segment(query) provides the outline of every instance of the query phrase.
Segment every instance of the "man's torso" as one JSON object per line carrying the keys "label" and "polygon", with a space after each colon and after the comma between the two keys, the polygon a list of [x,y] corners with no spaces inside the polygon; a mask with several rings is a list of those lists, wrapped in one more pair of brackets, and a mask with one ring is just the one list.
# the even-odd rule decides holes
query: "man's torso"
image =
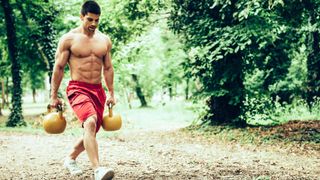
{"label": "man's torso", "polygon": [[104,58],[108,52],[108,42],[106,36],[101,33],[97,31],[93,37],[89,37],[84,34],[77,31],[78,30],[74,30],[69,32],[71,38],[70,55],[68,63],[70,68],[71,75],[71,79],[74,80],[93,84],[97,84],[101,83],[101,75],[103,66]]}

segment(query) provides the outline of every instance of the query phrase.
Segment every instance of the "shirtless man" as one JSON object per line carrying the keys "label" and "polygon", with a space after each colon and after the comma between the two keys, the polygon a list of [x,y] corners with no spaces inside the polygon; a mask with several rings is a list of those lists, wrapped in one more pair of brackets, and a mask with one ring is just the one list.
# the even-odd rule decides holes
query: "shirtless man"
{"label": "shirtless man", "polygon": [[[82,6],[80,18],[81,18],[82,24],[64,35],[60,39],[56,53],[56,57],[51,84],[51,106],[55,107],[61,103],[61,100],[58,98],[57,93],[64,74],[64,69],[67,64],[70,66],[71,80],[67,88],[67,96],[70,104],[73,110],[81,122],[84,129],[84,135],[76,143],[70,154],[65,160],[64,165],[72,175],[78,175],[82,173],[81,169],[77,165],[75,160],[81,152],[86,151],[94,171],[94,176],[96,180],[105,179],[112,179],[114,175],[113,170],[104,167],[100,167],[98,153],[98,148],[96,135],[102,123],[104,105],[115,104],[113,85],[114,70],[111,61],[111,56],[110,51],[112,46],[109,37],[100,32],[97,28],[99,21],[99,17],[101,13],[99,5],[94,1],[86,1]],[[106,103],[106,96],[101,84],[102,71],[103,73],[105,82],[107,86],[110,96]]]}

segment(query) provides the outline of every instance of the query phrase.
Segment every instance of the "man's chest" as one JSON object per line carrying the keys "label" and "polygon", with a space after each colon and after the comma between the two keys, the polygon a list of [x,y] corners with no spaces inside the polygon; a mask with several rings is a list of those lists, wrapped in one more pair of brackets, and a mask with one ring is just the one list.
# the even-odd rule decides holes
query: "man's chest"
{"label": "man's chest", "polygon": [[75,38],[72,43],[71,50],[72,54],[77,57],[82,58],[94,55],[100,58],[103,58],[107,53],[107,44],[105,40],[100,38],[91,38],[77,37],[79,38]]}

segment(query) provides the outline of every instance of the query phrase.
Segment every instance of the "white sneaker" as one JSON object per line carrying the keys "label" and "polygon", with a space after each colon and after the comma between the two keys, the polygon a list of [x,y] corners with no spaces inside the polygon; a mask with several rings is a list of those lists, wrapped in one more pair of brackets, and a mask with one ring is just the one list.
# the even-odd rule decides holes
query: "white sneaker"
{"label": "white sneaker", "polygon": [[110,180],[114,177],[114,173],[113,169],[110,168],[108,169],[104,167],[101,167],[97,168],[94,172],[94,179],[97,180]]}
{"label": "white sneaker", "polygon": [[82,174],[82,170],[77,166],[76,161],[70,158],[66,158],[64,162],[64,167],[69,171],[71,175],[78,175]]}

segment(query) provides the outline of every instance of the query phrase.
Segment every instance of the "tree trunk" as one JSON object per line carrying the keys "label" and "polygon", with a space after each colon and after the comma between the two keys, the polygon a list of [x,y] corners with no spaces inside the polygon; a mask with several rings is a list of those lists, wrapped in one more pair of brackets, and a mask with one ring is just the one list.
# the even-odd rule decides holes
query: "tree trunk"
{"label": "tree trunk", "polygon": [[[241,59],[236,55],[231,55],[222,60],[214,62],[214,66],[217,77],[221,79],[226,78],[223,73],[224,71],[228,70],[233,72],[233,76],[229,76],[225,81],[225,82],[220,88],[227,90],[229,92],[224,95],[215,96],[213,95],[208,99],[207,104],[210,109],[208,113],[205,118],[210,120],[210,125],[223,124],[233,124],[241,127],[246,125],[246,122],[242,119],[240,119],[241,111],[243,106],[244,94],[243,88],[244,89],[243,81],[242,77],[243,77],[242,61],[238,59]],[[238,97],[239,99],[237,100],[233,97]],[[229,69],[232,68],[232,70]]]}
{"label": "tree trunk", "polygon": [[36,103],[36,89],[34,88],[32,88],[32,93],[33,99],[33,103]]}
{"label": "tree trunk", "polygon": [[169,72],[168,79],[169,79],[168,88],[170,100],[172,100],[173,96],[173,86],[170,80],[171,80],[172,76],[171,72],[170,74]]}
{"label": "tree trunk", "polygon": [[132,109],[131,98],[131,92],[129,91],[128,93],[127,88],[124,88],[123,93],[124,93],[124,97],[126,97],[128,104],[129,109]]}
{"label": "tree trunk", "polygon": [[2,116],[3,115],[2,110],[2,108],[3,110],[6,102],[5,99],[5,90],[4,81],[5,80],[1,79],[1,87],[2,97],[2,101],[0,107],[0,116]]}
{"label": "tree trunk", "polygon": [[3,108],[4,110],[4,106],[6,102],[5,99],[5,90],[4,81],[5,80],[1,79],[1,85],[2,99],[0,106],[0,116],[4,115],[3,114],[2,111]]}
{"label": "tree trunk", "polygon": [[172,100],[173,96],[173,93],[172,84],[169,84],[168,88],[170,100]]}
{"label": "tree trunk", "polygon": [[185,95],[185,100],[188,100],[189,98],[189,83],[190,79],[191,78],[187,77],[186,82]]}
{"label": "tree trunk", "polygon": [[7,37],[7,41],[9,53],[9,57],[11,61],[11,69],[13,85],[12,92],[12,107],[10,115],[6,125],[10,127],[14,127],[20,125],[26,125],[26,124],[23,119],[22,110],[22,102],[21,98],[22,92],[21,84],[20,67],[20,63],[18,58],[16,45],[17,43],[15,26],[14,22],[14,14],[10,4],[8,0],[1,0],[1,4],[3,8],[4,12],[6,27]]}
{"label": "tree trunk", "polygon": [[5,103],[8,108],[9,106],[9,79],[10,78],[6,77],[6,81],[5,92]]}
{"label": "tree trunk", "polygon": [[141,103],[141,107],[146,107],[147,105],[147,101],[146,103],[145,97],[143,93],[140,85],[138,80],[138,76],[136,74],[132,74],[132,78],[136,85],[135,90],[138,97]]}
{"label": "tree trunk", "polygon": [[4,81],[5,80],[1,79],[1,85],[2,97],[2,101],[1,108],[3,109],[6,103],[5,94],[5,86]]}

